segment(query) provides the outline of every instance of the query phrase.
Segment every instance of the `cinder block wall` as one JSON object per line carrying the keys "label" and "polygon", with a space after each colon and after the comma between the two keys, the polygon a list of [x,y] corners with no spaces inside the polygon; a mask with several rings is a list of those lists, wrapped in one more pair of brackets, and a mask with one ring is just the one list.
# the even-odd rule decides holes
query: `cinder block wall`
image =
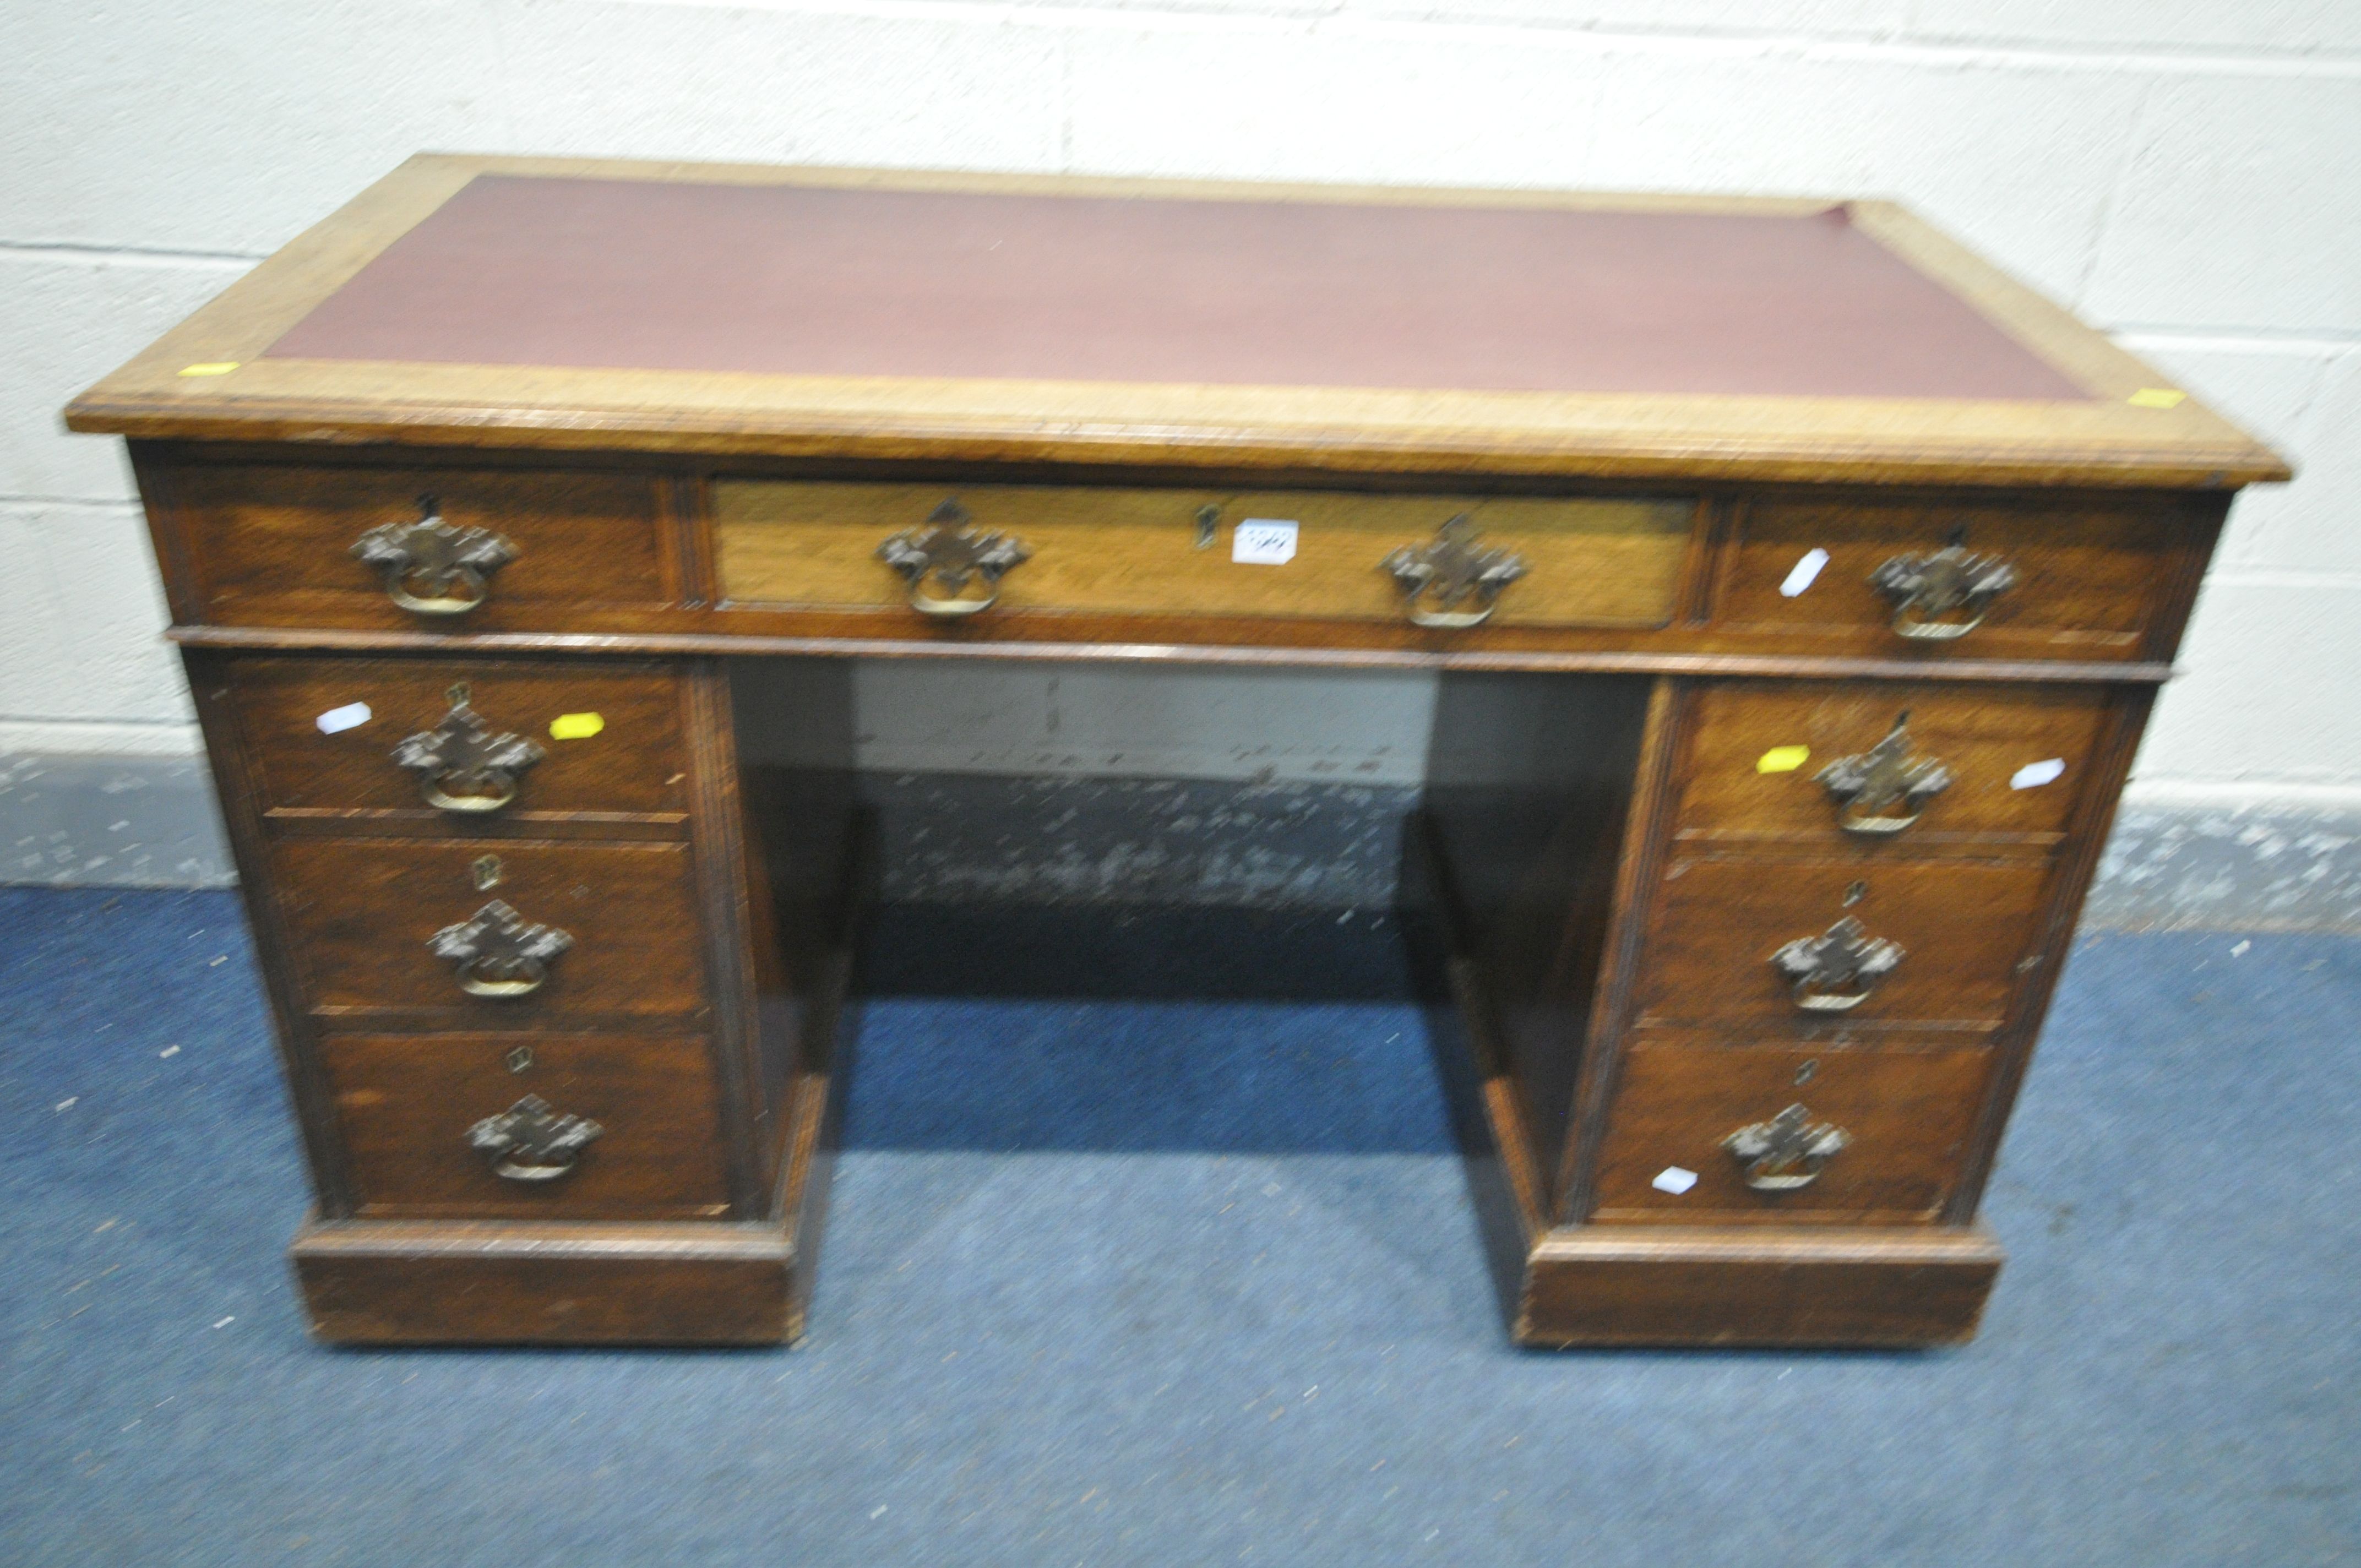
{"label": "cinder block wall", "polygon": [[[197,747],[175,664],[154,638],[165,617],[115,444],[63,434],[56,411],[75,391],[410,152],[423,148],[1233,177],[1895,195],[2110,330],[2300,459],[2301,480],[2244,499],[2136,775],[2135,821],[2361,813],[2361,541],[2349,521],[2361,505],[2361,3],[2335,0],[1073,0],[1064,5],[911,0],[416,0],[24,2],[0,21],[0,754],[185,760]],[[1301,701],[1271,755],[1273,686],[1183,702],[1190,729],[1126,736],[1120,699],[1094,713],[1109,743],[1209,777],[1402,772],[1423,730],[1417,682],[1337,705]],[[1061,701],[1038,674],[1015,674],[962,707],[996,716],[991,735],[902,730],[876,703],[875,745],[896,764],[1019,769],[1060,756]],[[18,832],[0,874],[65,875],[81,849]]]}

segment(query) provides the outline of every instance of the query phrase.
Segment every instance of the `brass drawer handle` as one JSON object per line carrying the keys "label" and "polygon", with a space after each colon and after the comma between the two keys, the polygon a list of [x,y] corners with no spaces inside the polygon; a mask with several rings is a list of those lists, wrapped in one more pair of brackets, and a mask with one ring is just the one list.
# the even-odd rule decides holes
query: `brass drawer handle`
{"label": "brass drawer handle", "polygon": [[497,999],[523,997],[539,989],[546,978],[548,964],[571,948],[575,940],[569,933],[556,927],[526,922],[511,905],[493,899],[466,921],[441,928],[426,943],[434,956],[455,964],[461,988],[469,995]]}
{"label": "brass drawer handle", "polygon": [[[1888,559],[1871,575],[1870,583],[1896,604],[1891,625],[1899,635],[1915,640],[1949,640],[1965,636],[1982,623],[1993,599],[2019,582],[2015,568],[1997,555],[1971,555],[1956,542],[1928,556],[1907,554]],[[1935,619],[1964,612],[1964,620]]]}
{"label": "brass drawer handle", "polygon": [[464,687],[454,687],[450,710],[434,729],[403,739],[390,754],[395,764],[418,772],[423,797],[436,809],[454,814],[478,814],[498,811],[513,801],[518,788],[517,775],[544,758],[545,750],[530,739],[511,733],[494,734],[472,707]]}
{"label": "brass drawer handle", "polygon": [[504,1113],[480,1120],[468,1129],[468,1145],[491,1157],[495,1174],[506,1179],[529,1183],[553,1180],[573,1171],[584,1148],[604,1134],[600,1124],[575,1115],[553,1113],[553,1107],[536,1096],[528,1095]]}
{"label": "brass drawer handle", "polygon": [[[969,512],[954,499],[947,499],[931,514],[925,527],[902,531],[886,539],[875,554],[908,581],[910,606],[925,615],[957,617],[977,614],[995,604],[1000,578],[1030,557],[1030,552],[1016,539],[995,532],[975,532]],[[981,578],[989,591],[981,598],[961,598],[972,579]],[[940,593],[929,591],[929,583],[939,586]]]}
{"label": "brass drawer handle", "polygon": [[1839,825],[1847,832],[1867,836],[1889,836],[1905,830],[1916,821],[1929,800],[1953,783],[1946,766],[1935,758],[1911,756],[1906,711],[1900,715],[1889,733],[1867,752],[1843,757],[1832,762],[1816,776],[1839,809]]}
{"label": "brass drawer handle", "polygon": [[1808,1109],[1799,1102],[1785,1108],[1770,1121],[1743,1126],[1724,1139],[1722,1145],[1742,1166],[1742,1179],[1751,1190],[1776,1193],[1791,1191],[1808,1186],[1817,1179],[1828,1159],[1850,1145],[1850,1135],[1831,1123],[1810,1124]]}
{"label": "brass drawer handle", "polygon": [[434,496],[420,498],[421,518],[413,522],[386,524],[365,532],[351,547],[351,555],[381,573],[389,598],[402,609],[420,615],[454,618],[475,609],[489,595],[489,577],[518,556],[517,549],[509,539],[481,528],[456,528],[441,519]]}
{"label": "brass drawer handle", "polygon": [[1783,946],[1773,955],[1772,963],[1793,981],[1793,996],[1799,1009],[1814,1013],[1848,1011],[1866,1001],[1877,982],[1899,965],[1906,950],[1891,940],[1867,938],[1859,921],[1847,915],[1819,937],[1798,938]]}
{"label": "brass drawer handle", "polygon": [[[1501,590],[1528,573],[1527,564],[1510,551],[1479,548],[1475,527],[1465,513],[1444,521],[1433,543],[1416,548],[1403,546],[1389,554],[1380,564],[1403,594],[1408,619],[1417,626],[1433,629],[1461,629],[1481,624],[1490,617]],[[1472,599],[1477,608],[1462,609]]]}

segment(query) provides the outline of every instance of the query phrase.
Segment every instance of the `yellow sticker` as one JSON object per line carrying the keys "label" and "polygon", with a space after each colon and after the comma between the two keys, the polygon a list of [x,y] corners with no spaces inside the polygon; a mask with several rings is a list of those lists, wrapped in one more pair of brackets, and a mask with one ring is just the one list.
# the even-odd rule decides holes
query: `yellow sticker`
{"label": "yellow sticker", "polygon": [[598,734],[604,729],[604,718],[597,712],[562,714],[551,721],[549,731],[554,739],[562,740],[589,738]]}
{"label": "yellow sticker", "polygon": [[1758,773],[1765,774],[1795,771],[1803,765],[1810,755],[1809,747],[1802,745],[1787,745],[1769,749],[1759,758],[1756,766]]}
{"label": "yellow sticker", "polygon": [[203,362],[184,367],[178,372],[179,376],[186,378],[221,376],[238,368],[241,362]]}
{"label": "yellow sticker", "polygon": [[2132,406],[2157,409],[2171,409],[2185,400],[2187,394],[2181,390],[2152,388],[2142,388],[2131,394],[2127,400]]}

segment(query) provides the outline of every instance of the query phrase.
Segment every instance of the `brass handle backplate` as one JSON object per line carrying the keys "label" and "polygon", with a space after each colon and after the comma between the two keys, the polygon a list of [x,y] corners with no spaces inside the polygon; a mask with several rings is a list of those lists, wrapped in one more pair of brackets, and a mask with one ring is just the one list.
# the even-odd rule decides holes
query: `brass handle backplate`
{"label": "brass handle backplate", "polygon": [[1795,1102],[1769,1121],[1743,1126],[1724,1139],[1722,1146],[1742,1164],[1742,1179],[1751,1190],[1773,1193],[1794,1191],[1816,1181],[1828,1158],[1848,1146],[1850,1135],[1831,1123],[1812,1124],[1807,1107]]}
{"label": "brass handle backplate", "polygon": [[576,1168],[583,1148],[604,1134],[600,1124],[572,1114],[558,1114],[540,1097],[528,1095],[504,1113],[480,1120],[467,1130],[469,1146],[491,1157],[495,1175],[520,1182],[544,1182],[562,1177]]}
{"label": "brass handle backplate", "polygon": [[1949,640],[1965,636],[1982,623],[1993,599],[2019,582],[2015,568],[1997,555],[1971,555],[1956,542],[1929,555],[1905,554],[1890,558],[1872,574],[1870,583],[1896,605],[1891,624],[1896,633],[1914,640]]}
{"label": "brass handle backplate", "polygon": [[1837,759],[1816,776],[1838,808],[1839,826],[1847,832],[1871,837],[1888,836],[1905,830],[1918,819],[1928,801],[1953,783],[1947,767],[1936,758],[1911,756],[1906,711],[1898,717],[1891,731],[1868,751]]}
{"label": "brass handle backplate", "polygon": [[1465,513],[1444,521],[1434,542],[1421,547],[1400,547],[1379,563],[1403,594],[1408,619],[1418,626],[1434,629],[1461,629],[1481,624],[1490,617],[1501,590],[1528,573],[1526,563],[1510,551],[1479,547],[1474,524]]}
{"label": "brass handle backplate", "polygon": [[434,956],[455,964],[460,986],[469,995],[498,1000],[530,995],[544,982],[548,964],[571,948],[575,940],[569,933],[556,927],[527,922],[508,904],[493,899],[467,920],[439,929],[426,943]]}
{"label": "brass handle backplate", "polygon": [[[1031,553],[1016,539],[995,532],[976,532],[967,510],[954,499],[947,499],[931,514],[926,526],[896,532],[881,544],[876,555],[907,579],[911,608],[928,615],[957,618],[981,612],[995,603],[1002,576],[1029,558]],[[971,582],[980,578],[987,590],[982,598],[963,597]]]}
{"label": "brass handle backplate", "polygon": [[424,616],[455,617],[472,611],[489,596],[490,576],[517,557],[517,548],[507,538],[480,528],[456,528],[441,518],[434,495],[420,498],[421,518],[415,521],[386,524],[365,532],[350,548],[351,555],[380,572],[388,597],[401,609]]}
{"label": "brass handle backplate", "polygon": [[519,774],[545,757],[544,749],[528,738],[510,733],[493,733],[464,696],[457,696],[445,717],[434,729],[405,738],[390,754],[395,764],[419,773],[423,797],[437,809],[455,814],[478,814],[498,811],[514,800]]}
{"label": "brass handle backplate", "polygon": [[1850,1011],[1866,1001],[1877,982],[1895,968],[1906,954],[1902,947],[1887,939],[1868,938],[1859,921],[1847,915],[1819,937],[1799,938],[1782,946],[1770,961],[1793,982],[1794,1000],[1802,1011],[1818,1013]]}

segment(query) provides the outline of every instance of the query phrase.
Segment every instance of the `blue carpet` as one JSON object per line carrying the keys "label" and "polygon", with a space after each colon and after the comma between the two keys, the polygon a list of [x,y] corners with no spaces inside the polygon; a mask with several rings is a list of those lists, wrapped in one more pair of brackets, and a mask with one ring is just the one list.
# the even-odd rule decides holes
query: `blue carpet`
{"label": "blue carpet", "polygon": [[2337,1563],[2361,1556],[2361,942],[2328,938],[2193,935],[2086,940],[2070,972],[1987,1208],[2014,1255],[1976,1343],[1938,1354],[1527,1354],[1506,1345],[1416,1010],[1401,997],[1095,1003],[1068,997],[884,995],[869,1004],[811,1340],[794,1353],[343,1352],[309,1344],[280,1254],[303,1199],[247,941],[228,895],[0,890],[0,1560],[8,1563],[832,1564],[2011,1564]]}

